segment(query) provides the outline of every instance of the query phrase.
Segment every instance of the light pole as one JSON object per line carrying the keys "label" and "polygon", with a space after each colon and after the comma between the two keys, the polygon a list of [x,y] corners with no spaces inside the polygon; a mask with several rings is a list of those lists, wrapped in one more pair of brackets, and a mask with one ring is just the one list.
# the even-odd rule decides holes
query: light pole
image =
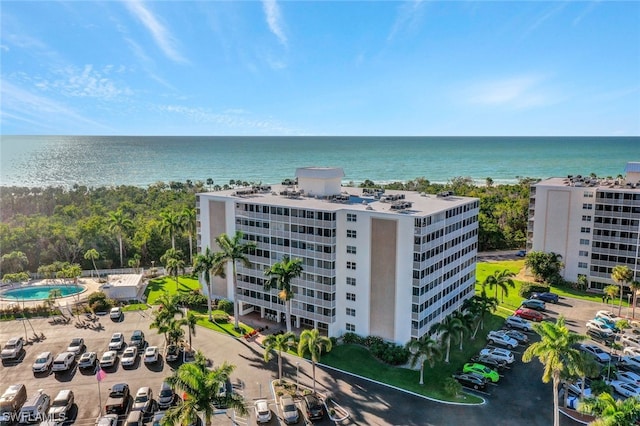
{"label": "light pole", "polygon": [[261,398],[262,388],[261,382],[256,383],[258,384],[259,388],[259,398]]}
{"label": "light pole", "polygon": [[628,294],[627,296],[628,300],[628,313],[627,317],[630,318],[631,316],[631,302],[632,294]]}
{"label": "light pole", "polygon": [[299,371],[300,363],[298,362],[296,362],[296,393],[298,393],[299,383]]}

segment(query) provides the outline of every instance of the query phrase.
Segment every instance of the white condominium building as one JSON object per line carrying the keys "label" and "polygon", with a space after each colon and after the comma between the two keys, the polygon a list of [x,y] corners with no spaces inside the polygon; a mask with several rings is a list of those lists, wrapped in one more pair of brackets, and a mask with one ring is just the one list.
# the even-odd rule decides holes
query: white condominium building
{"label": "white condominium building", "polygon": [[275,289],[264,291],[264,270],[285,256],[302,259],[303,274],[293,281],[292,318],[296,327],[317,328],[330,336],[339,336],[347,332],[377,336],[401,344],[425,334],[430,326],[458,308],[474,294],[476,263],[479,202],[474,198],[459,197],[448,193],[432,195],[403,191],[387,191],[342,187],[343,170],[339,168],[308,167],[296,169],[295,178],[278,185],[268,185],[197,194],[198,248],[201,252],[207,247],[217,251],[215,238],[223,233],[231,235],[240,230],[245,239],[256,243],[256,250],[249,257],[252,266],[238,265],[238,292],[234,294],[231,272],[226,279],[215,278],[212,286],[214,295],[239,300],[241,315],[258,311],[261,316],[281,321],[285,309]]}
{"label": "white condominium building", "polygon": [[551,178],[532,185],[531,189],[528,232],[528,248],[535,251],[552,252],[560,254],[565,265],[563,272],[564,280],[576,282],[581,275],[587,277],[590,289],[602,290],[606,286],[614,283],[611,279],[612,268],[619,265],[625,265],[634,271],[634,280],[640,280],[640,162],[631,162],[626,165],[625,176],[604,179],[577,175],[564,178]]}

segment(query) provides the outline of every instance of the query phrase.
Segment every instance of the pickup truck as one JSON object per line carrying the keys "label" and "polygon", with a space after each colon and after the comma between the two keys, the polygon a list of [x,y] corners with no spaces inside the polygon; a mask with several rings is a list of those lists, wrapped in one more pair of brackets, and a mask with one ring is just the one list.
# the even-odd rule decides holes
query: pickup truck
{"label": "pickup truck", "polygon": [[114,385],[110,390],[105,406],[105,410],[107,414],[118,414],[120,415],[126,413],[129,404],[130,390],[128,384],[123,383],[119,383]]}

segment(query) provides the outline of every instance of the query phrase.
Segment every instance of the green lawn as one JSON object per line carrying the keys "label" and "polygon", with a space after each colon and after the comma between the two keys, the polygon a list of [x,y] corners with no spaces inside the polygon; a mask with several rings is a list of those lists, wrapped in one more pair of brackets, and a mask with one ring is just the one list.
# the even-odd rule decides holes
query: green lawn
{"label": "green lawn", "polygon": [[135,311],[146,310],[150,308],[147,304],[139,303],[137,304],[131,304],[123,306],[122,309],[124,311]]}
{"label": "green lawn", "polygon": [[[245,334],[254,330],[250,327],[240,322],[239,325],[243,332],[239,333],[234,329],[235,324],[232,319],[228,322],[210,322],[208,318],[208,313],[200,314],[199,313],[198,318],[197,325],[222,333],[230,335],[234,337],[241,337]],[[225,314],[225,312],[220,310],[212,310],[212,315],[221,314]]]}
{"label": "green lawn", "polygon": [[183,293],[188,293],[194,290],[200,290],[200,284],[198,280],[193,278],[190,276],[180,276],[177,284],[174,278],[165,276],[158,278],[149,281],[145,294],[147,298],[147,303],[153,305],[158,297],[165,292],[169,292],[170,294]]}

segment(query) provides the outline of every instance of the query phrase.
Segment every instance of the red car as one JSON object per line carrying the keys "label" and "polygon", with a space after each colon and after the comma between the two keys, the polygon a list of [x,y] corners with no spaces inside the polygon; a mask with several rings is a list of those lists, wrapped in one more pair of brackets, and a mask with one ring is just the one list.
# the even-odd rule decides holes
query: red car
{"label": "red car", "polygon": [[526,308],[520,308],[515,311],[514,315],[528,320],[537,321],[537,322],[542,321],[543,317],[543,315],[539,312],[538,311]]}

